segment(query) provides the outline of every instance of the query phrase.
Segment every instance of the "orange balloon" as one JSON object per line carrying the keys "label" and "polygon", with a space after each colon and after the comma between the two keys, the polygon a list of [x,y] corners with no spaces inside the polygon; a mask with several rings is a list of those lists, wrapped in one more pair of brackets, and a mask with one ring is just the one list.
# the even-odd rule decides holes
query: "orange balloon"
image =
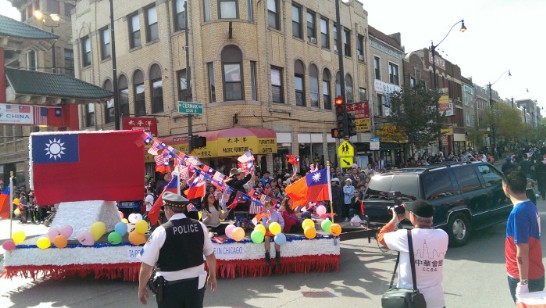
{"label": "orange balloon", "polygon": [[232,238],[236,241],[238,242],[244,239],[245,233],[244,229],[240,227],[236,227],[232,234]]}
{"label": "orange balloon", "polygon": [[53,244],[58,248],[65,248],[67,245],[67,238],[63,235],[57,235],[54,239]]}
{"label": "orange balloon", "polygon": [[339,236],[342,231],[342,229],[340,225],[335,223],[331,225],[330,230],[331,234],[335,236]]}
{"label": "orange balloon", "polygon": [[145,235],[139,233],[135,231],[131,231],[133,232],[130,232],[128,238],[130,243],[134,245],[141,245],[145,243],[146,243],[146,239]]}
{"label": "orange balloon", "polygon": [[307,226],[304,230],[304,234],[308,239],[312,239],[316,237],[316,228],[313,226]]}

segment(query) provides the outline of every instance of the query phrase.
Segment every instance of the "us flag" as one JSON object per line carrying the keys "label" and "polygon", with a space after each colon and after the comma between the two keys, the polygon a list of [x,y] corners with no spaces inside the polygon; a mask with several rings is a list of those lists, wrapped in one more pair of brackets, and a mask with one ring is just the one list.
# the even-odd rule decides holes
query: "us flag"
{"label": "us flag", "polygon": [[[47,125],[48,123],[47,118],[48,120],[48,108],[46,107],[42,107],[37,106],[33,107],[34,111],[33,110],[34,124],[37,125]],[[30,106],[18,106],[21,107],[26,107],[30,108]]]}

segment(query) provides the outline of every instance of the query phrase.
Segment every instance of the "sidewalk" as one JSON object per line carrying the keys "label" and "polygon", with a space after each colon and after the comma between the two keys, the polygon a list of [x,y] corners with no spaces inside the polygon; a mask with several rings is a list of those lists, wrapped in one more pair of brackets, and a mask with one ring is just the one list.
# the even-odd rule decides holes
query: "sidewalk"
{"label": "sidewalk", "polygon": [[[39,235],[45,235],[50,228],[42,224],[31,224],[33,223],[25,224],[21,224],[18,220],[14,220],[11,227],[12,229],[12,234],[18,231],[24,231],[27,238]],[[3,259],[3,255],[5,252],[1,245],[4,241],[10,238],[10,219],[0,219],[0,259]]]}

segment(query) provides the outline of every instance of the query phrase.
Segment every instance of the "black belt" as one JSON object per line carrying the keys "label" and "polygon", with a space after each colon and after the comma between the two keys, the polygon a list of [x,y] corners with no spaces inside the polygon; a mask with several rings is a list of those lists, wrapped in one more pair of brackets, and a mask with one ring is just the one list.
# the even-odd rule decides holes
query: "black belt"
{"label": "black belt", "polygon": [[197,277],[192,277],[194,278],[180,279],[182,280],[169,281],[165,281],[164,286],[170,286],[182,283],[190,282],[199,278]]}

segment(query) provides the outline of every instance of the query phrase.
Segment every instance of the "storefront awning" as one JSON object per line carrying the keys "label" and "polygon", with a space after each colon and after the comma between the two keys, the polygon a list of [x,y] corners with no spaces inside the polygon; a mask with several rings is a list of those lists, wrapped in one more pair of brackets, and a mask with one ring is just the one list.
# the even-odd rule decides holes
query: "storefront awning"
{"label": "storefront awning", "polygon": [[[232,157],[240,156],[250,149],[253,154],[268,154],[277,153],[276,131],[270,129],[256,128],[230,128],[224,130],[193,133],[206,138],[206,147],[193,150],[191,154],[203,158]],[[184,153],[188,153],[188,140],[185,134],[180,136],[174,136],[159,138],[167,145],[169,145]]]}

